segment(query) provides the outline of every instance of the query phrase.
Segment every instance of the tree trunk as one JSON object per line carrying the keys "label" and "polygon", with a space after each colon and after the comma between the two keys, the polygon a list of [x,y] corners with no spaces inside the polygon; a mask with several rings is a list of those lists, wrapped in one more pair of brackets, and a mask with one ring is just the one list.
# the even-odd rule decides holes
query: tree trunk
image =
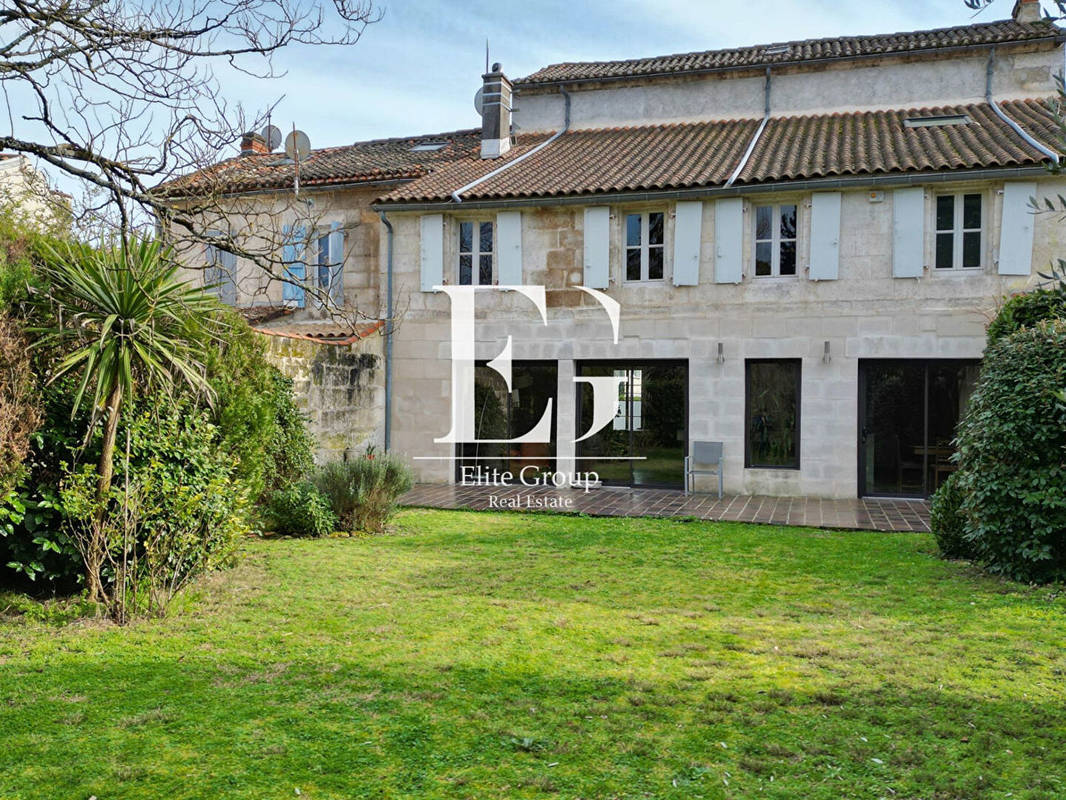
{"label": "tree trunk", "polygon": [[104,600],[104,593],[101,574],[101,569],[106,556],[105,520],[107,512],[107,502],[111,487],[113,475],[113,457],[122,400],[122,391],[120,386],[115,386],[107,400],[103,442],[98,468],[97,505],[96,515],[91,533],[92,539],[89,546],[89,556],[86,560],[86,575],[89,600],[98,602]]}

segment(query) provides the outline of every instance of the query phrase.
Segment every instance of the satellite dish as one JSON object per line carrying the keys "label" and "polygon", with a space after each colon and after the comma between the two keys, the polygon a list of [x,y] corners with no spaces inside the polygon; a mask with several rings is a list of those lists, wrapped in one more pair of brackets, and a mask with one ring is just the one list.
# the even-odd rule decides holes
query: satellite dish
{"label": "satellite dish", "polygon": [[484,94],[484,87],[478,89],[474,96],[474,106],[479,116],[483,116]]}
{"label": "satellite dish", "polygon": [[268,150],[272,152],[278,148],[282,142],[282,135],[280,129],[273,125],[267,125],[262,129],[261,133],[266,143]]}
{"label": "satellite dish", "polygon": [[311,149],[309,138],[304,132],[298,130],[294,130],[285,137],[285,153],[291,159],[297,161],[305,159],[309,154]]}

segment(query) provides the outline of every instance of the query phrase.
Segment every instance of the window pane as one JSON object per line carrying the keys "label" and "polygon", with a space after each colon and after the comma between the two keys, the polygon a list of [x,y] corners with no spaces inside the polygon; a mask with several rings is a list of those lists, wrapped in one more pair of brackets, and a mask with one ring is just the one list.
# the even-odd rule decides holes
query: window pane
{"label": "window pane", "polygon": [[779,271],[779,275],[796,275],[796,245],[795,241],[781,243]]}
{"label": "window pane", "polygon": [[631,248],[626,250],[626,280],[641,280],[641,256],[639,248]]}
{"label": "window pane", "polygon": [[756,243],[756,270],[755,274],[758,276],[766,276],[771,275],[772,269],[772,265],[771,261],[772,255],[772,244],[769,242]]}
{"label": "window pane", "polygon": [[650,247],[648,252],[649,262],[649,269],[648,278],[654,280],[663,278],[663,262],[664,260],[662,247]]}
{"label": "window pane", "polygon": [[761,206],[756,208],[756,223],[755,236],[756,240],[767,240],[772,237],[773,213],[773,208],[769,206]]}
{"label": "window pane", "polygon": [[490,222],[482,222],[480,225],[480,252],[485,253],[491,253],[493,250],[493,224]]}
{"label": "window pane", "polygon": [[796,205],[783,205],[780,209],[780,235],[782,239],[794,239],[796,236]]}
{"label": "window pane", "polygon": [[940,233],[936,235],[936,258],[935,265],[937,269],[947,269],[953,267],[953,257],[954,235],[950,233]]}
{"label": "window pane", "polygon": [[971,232],[963,234],[963,267],[973,268],[981,266],[981,236],[980,232]]}
{"label": "window pane", "polygon": [[798,468],[798,436],[799,410],[797,405],[800,369],[796,362],[788,361],[749,362],[747,364],[746,408],[748,465],[753,466]]}
{"label": "window pane", "polygon": [[649,216],[649,244],[654,245],[661,245],[664,241],[664,215],[661,213],[651,213]]}
{"label": "window pane", "polygon": [[459,246],[460,252],[471,252],[473,248],[473,223],[467,222],[462,222],[459,226]]}
{"label": "window pane", "polygon": [[631,214],[626,216],[626,246],[639,246],[641,242],[641,215],[637,214]]}
{"label": "window pane", "polygon": [[492,270],[492,254],[483,254],[480,257],[479,280],[478,285],[492,285],[493,281]]}
{"label": "window pane", "polygon": [[939,231],[949,231],[954,229],[954,196],[948,195],[942,195],[937,197],[936,218],[936,229]]}
{"label": "window pane", "polygon": [[982,199],[980,194],[966,194],[963,200],[963,227],[967,229],[979,229],[981,226],[981,201]]}
{"label": "window pane", "polygon": [[459,281],[460,285],[472,285],[472,255],[460,255],[459,264]]}

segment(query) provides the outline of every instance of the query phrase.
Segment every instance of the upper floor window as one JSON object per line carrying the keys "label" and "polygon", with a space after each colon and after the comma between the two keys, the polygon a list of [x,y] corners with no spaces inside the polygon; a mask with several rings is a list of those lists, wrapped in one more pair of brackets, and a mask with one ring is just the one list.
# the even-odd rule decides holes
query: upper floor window
{"label": "upper floor window", "polygon": [[459,246],[458,281],[459,285],[489,286],[494,284],[494,224],[490,221],[464,221],[459,223]]}
{"label": "upper floor window", "polygon": [[664,240],[665,216],[663,212],[628,213],[625,218],[625,277],[627,281],[642,281],[661,280],[664,275]]}
{"label": "upper floor window", "polygon": [[759,277],[780,276],[795,276],[797,267],[797,204],[780,204],[755,206],[754,246],[755,276]]}
{"label": "upper floor window", "polygon": [[939,194],[936,199],[935,268],[940,269],[967,268],[978,268],[982,266],[983,237],[983,224],[982,195],[978,193]]}

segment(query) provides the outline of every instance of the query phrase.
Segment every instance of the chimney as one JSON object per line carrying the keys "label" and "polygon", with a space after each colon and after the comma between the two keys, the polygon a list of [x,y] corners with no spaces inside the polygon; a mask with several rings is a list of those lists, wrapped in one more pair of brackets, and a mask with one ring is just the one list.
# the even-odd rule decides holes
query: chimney
{"label": "chimney", "polygon": [[1041,8],[1039,0],[1016,0],[1012,15],[1014,20],[1019,23],[1030,23],[1039,21],[1041,18]]}
{"label": "chimney", "polygon": [[240,147],[240,153],[241,157],[259,154],[268,154],[269,152],[266,141],[262,135],[253,132],[249,132],[242,135]]}
{"label": "chimney", "polygon": [[483,76],[482,123],[481,157],[485,159],[497,158],[507,153],[511,145],[511,111],[512,85],[508,78],[503,74],[499,63],[494,63],[490,72]]}

